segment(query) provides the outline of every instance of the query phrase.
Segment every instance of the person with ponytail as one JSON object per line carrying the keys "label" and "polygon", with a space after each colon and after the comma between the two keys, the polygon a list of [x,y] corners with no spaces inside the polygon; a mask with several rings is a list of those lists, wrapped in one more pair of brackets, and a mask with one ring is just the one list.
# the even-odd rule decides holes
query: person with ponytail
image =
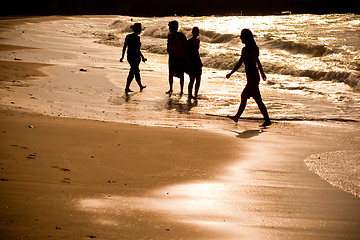
{"label": "person with ponytail", "polygon": [[242,63],[244,63],[247,83],[241,95],[241,102],[238,110],[235,116],[227,116],[231,119],[236,123],[237,123],[244,110],[246,106],[247,100],[251,97],[255,100],[263,116],[265,121],[261,126],[264,127],[271,125],[271,123],[266,107],[263,102],[261,96],[259,88],[260,78],[259,71],[260,69],[261,76],[264,81],[266,81],[266,77],[259,59],[259,49],[255,42],[254,37],[252,33],[249,29],[242,29],[240,37],[241,41],[246,45],[242,50],[240,59],[232,71],[225,76],[228,78],[241,67]]}
{"label": "person with ponytail", "polygon": [[127,60],[130,65],[130,70],[128,75],[127,80],[125,91],[126,93],[133,92],[130,88],[130,85],[133,80],[134,77],[140,88],[140,92],[141,91],[147,86],[142,85],[141,81],[139,65],[142,59],[143,62],[147,61],[147,60],[143,55],[140,50],[141,44],[140,40],[140,36],[139,36],[142,30],[141,23],[136,23],[130,27],[132,29],[133,33],[126,36],[123,48],[122,55],[120,62],[123,62],[124,56],[127,48]]}

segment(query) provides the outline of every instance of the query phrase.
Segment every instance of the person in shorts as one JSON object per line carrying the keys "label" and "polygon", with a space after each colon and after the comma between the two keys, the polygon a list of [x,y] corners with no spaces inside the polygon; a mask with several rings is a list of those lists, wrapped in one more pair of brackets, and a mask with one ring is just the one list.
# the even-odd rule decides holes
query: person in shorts
{"label": "person in shorts", "polygon": [[169,55],[169,83],[170,89],[165,93],[170,94],[173,92],[173,77],[178,77],[180,80],[180,86],[181,90],[180,94],[183,94],[184,82],[184,73],[186,62],[187,44],[187,40],[184,34],[178,31],[178,21],[172,21],[168,24],[170,32],[168,35],[167,46],[167,51]]}

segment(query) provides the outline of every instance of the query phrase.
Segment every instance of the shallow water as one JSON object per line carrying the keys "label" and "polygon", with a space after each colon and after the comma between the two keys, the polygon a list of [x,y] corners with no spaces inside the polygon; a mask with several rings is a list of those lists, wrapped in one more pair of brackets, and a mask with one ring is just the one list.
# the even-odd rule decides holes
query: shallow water
{"label": "shallow water", "polygon": [[[359,71],[360,63],[360,16],[352,14],[332,15],[303,15],[246,17],[242,16],[234,17],[176,17],[180,24],[180,30],[190,37],[192,26],[200,27],[201,53],[204,66],[210,68],[204,71],[201,91],[204,95],[201,99],[206,99],[206,105],[202,100],[192,111],[201,113],[226,114],[233,112],[237,109],[239,95],[246,81],[243,71],[229,80],[224,78],[229,69],[231,69],[239,58],[242,46],[238,36],[243,28],[248,28],[252,30],[256,38],[257,43],[260,48],[260,57],[269,80],[262,83],[261,88],[271,116],[276,118],[323,119],[331,118],[360,120],[360,96],[359,92],[360,75]],[[141,22],[144,28],[141,38],[144,51],[162,55],[166,54],[166,39],[168,31],[167,24],[174,17],[154,18],[134,18],[122,16],[110,23],[107,29],[95,31],[100,38],[97,42],[117,46],[121,46],[125,35],[129,33],[129,25],[135,22]],[[250,107],[244,114],[251,116],[258,116],[257,110]],[[96,27],[92,26],[93,33]]]}

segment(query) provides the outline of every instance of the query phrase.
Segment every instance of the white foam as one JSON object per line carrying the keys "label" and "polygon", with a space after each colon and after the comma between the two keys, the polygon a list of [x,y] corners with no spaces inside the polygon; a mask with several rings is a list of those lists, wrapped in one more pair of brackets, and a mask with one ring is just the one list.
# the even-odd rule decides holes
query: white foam
{"label": "white foam", "polygon": [[313,155],[306,159],[305,162],[308,168],[333,185],[358,197],[360,197],[360,150],[345,150],[343,151],[329,152]]}

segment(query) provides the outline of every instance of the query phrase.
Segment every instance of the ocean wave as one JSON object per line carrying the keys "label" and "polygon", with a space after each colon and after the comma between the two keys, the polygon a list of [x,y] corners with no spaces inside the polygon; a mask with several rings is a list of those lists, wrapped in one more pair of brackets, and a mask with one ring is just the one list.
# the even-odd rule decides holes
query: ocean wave
{"label": "ocean wave", "polygon": [[167,54],[167,49],[166,45],[156,44],[146,44],[148,45],[144,45],[140,48],[143,50],[145,50],[152,53],[159,54]]}
{"label": "ocean wave", "polygon": [[[204,42],[213,43],[226,43],[231,41],[237,37],[237,35],[231,34],[227,34],[219,33],[215,31],[200,29],[199,39]],[[168,25],[164,25],[160,26],[155,24],[151,26],[143,25],[143,31],[142,35],[151,37],[158,38],[166,39],[169,33]],[[116,20],[110,24],[110,27],[117,30],[119,32],[131,32],[130,25],[131,27],[132,22],[127,21],[123,20]],[[192,29],[186,27],[179,30],[184,33],[188,37],[190,37]]]}
{"label": "ocean wave", "polygon": [[[204,42],[213,43],[226,43],[231,41],[237,37],[237,35],[231,34],[225,34],[219,33],[215,31],[207,30],[200,29],[199,39]],[[191,29],[184,29],[190,33],[191,31]]]}
{"label": "ocean wave", "polygon": [[327,71],[325,70],[303,69],[297,69],[293,67],[286,66],[269,62],[262,62],[263,68],[266,73],[270,73],[283,75],[287,75],[297,77],[306,77],[315,81],[324,81],[341,82],[346,84],[353,88],[356,91],[360,91],[360,74],[357,70],[335,71],[331,70]]}
{"label": "ocean wave", "polygon": [[[360,91],[360,73],[356,70],[333,70],[299,69],[294,66],[286,66],[280,63],[266,62],[262,62],[265,72],[270,73],[300,77],[305,77],[317,81],[327,81],[342,82],[350,86],[356,91]],[[265,36],[265,46],[275,47],[281,49],[291,52],[309,54],[314,57],[319,56],[324,56],[332,53],[334,51],[323,45],[315,45],[308,43],[301,43],[278,39],[276,39],[272,36]],[[205,49],[201,48],[201,56],[204,67],[224,70],[228,70],[232,69],[240,57],[238,53],[230,51],[223,53],[208,54]],[[167,54],[165,38],[167,38],[168,30],[167,26],[159,26],[155,24],[152,26],[145,26],[142,35],[163,39],[158,44],[152,41],[146,42],[142,45],[142,49],[155,54]],[[122,47],[122,40],[117,33],[125,33],[130,31],[129,26],[133,23],[125,20],[115,20],[110,26],[115,32],[95,36],[101,38],[95,42],[113,46]],[[221,34],[214,31],[209,31],[201,30],[200,37],[202,42],[217,43],[227,43],[235,39],[237,35],[229,34]],[[182,28],[181,30],[189,37],[191,34],[191,28]],[[242,67],[239,71],[245,71]]]}
{"label": "ocean wave", "polygon": [[239,56],[238,54],[226,53],[227,54],[223,53],[219,54],[212,54],[204,56],[202,59],[203,64],[205,67],[219,69],[224,70],[228,70],[232,69],[239,60]]}
{"label": "ocean wave", "polygon": [[[356,71],[327,71],[308,69],[304,70],[272,63],[270,62],[263,62],[262,64],[265,72],[269,73],[294,76],[295,77],[307,77],[313,80],[318,81],[325,81],[342,82],[348,85],[357,91],[360,91],[360,74]],[[239,54],[233,53],[221,53],[219,54],[214,54],[206,55],[202,58],[203,64],[206,67],[224,70],[231,70],[240,58]],[[241,71],[245,70],[242,67],[240,70]]]}
{"label": "ocean wave", "polygon": [[[213,31],[200,29],[200,33],[199,37],[200,41],[210,43],[226,43],[232,41],[235,37],[236,39],[236,35],[230,34],[224,34]],[[166,39],[169,33],[168,27],[166,26],[145,26],[142,35],[151,37],[158,38]],[[183,28],[179,31],[185,34],[187,38],[190,38],[192,29],[190,28]]]}
{"label": "ocean wave", "polygon": [[324,45],[320,45],[308,43],[303,43],[286,40],[280,39],[274,39],[274,38],[270,36],[266,36],[266,44],[279,49],[298,54],[305,54],[310,55],[314,57],[320,57],[328,55],[334,53],[334,51],[326,46]]}
{"label": "ocean wave", "polygon": [[142,35],[146,36],[150,36],[150,37],[166,39],[168,35],[169,31],[167,26],[160,26],[162,27],[156,26],[145,26]]}
{"label": "ocean wave", "polygon": [[119,32],[124,32],[124,33],[128,32],[132,32],[131,28],[130,27],[133,23],[129,21],[125,20],[116,20],[110,24],[110,28],[115,29]]}
{"label": "ocean wave", "polygon": [[119,37],[116,34],[110,33],[106,34],[99,36],[96,37],[100,37],[100,39],[93,42],[95,42],[96,43],[108,45],[110,46],[121,47],[123,43],[121,42]]}

